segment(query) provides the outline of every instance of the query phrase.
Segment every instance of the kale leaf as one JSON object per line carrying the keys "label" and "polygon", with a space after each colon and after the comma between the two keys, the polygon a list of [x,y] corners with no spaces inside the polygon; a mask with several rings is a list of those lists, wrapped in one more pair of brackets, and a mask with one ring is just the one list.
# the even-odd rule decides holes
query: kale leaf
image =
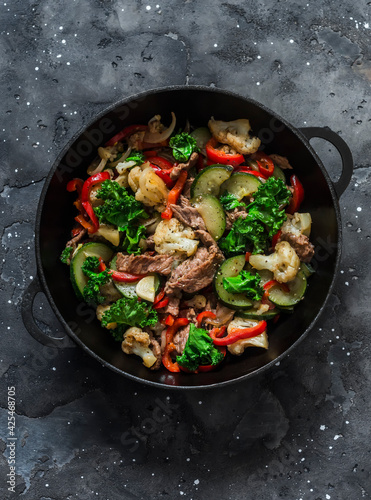
{"label": "kale leaf", "polygon": [[193,152],[197,152],[199,150],[197,144],[196,140],[188,133],[182,132],[172,137],[169,142],[169,146],[173,149],[173,155],[176,160],[182,162],[186,162],[189,158]]}
{"label": "kale leaf", "polygon": [[228,255],[235,255],[251,251],[254,253],[264,253],[266,246],[266,235],[264,227],[259,221],[247,216],[246,219],[238,218],[234,223],[231,230],[226,237],[221,238],[219,241],[219,246],[222,251]]}
{"label": "kale leaf", "polygon": [[136,165],[139,166],[143,164],[146,160],[145,159],[144,153],[141,151],[133,150],[129,156],[125,159],[125,162],[134,161],[135,161]]}
{"label": "kale leaf", "polygon": [[93,305],[101,304],[106,298],[100,293],[100,287],[105,284],[110,280],[110,276],[107,270],[98,273],[99,262],[98,257],[88,256],[82,265],[82,272],[88,277],[88,281],[83,290],[83,295],[84,299],[88,304]]}
{"label": "kale leaf", "polygon": [[116,181],[106,180],[102,184],[96,195],[97,198],[104,200],[104,204],[101,205],[94,208],[94,211],[98,217],[101,223],[106,223],[118,226],[118,230],[125,231],[128,226],[139,218],[148,218],[148,215],[145,211],[143,206],[133,195],[129,194],[127,190],[119,185]]}
{"label": "kale leaf", "polygon": [[223,206],[224,210],[232,210],[239,207],[246,207],[245,203],[239,201],[235,195],[226,191],[225,193],[220,196],[219,200]]}
{"label": "kale leaf", "polygon": [[223,360],[224,356],[214,345],[212,340],[205,329],[198,328],[192,323],[190,327],[189,335],[183,352],[181,356],[177,356],[176,360],[179,365],[191,371],[195,371],[200,365],[216,365]]}
{"label": "kale leaf", "polygon": [[245,293],[246,296],[256,301],[261,299],[264,293],[264,291],[260,284],[260,277],[258,274],[254,275],[248,271],[242,270],[237,276],[228,278],[223,278],[223,286],[225,290],[231,293]]}
{"label": "kale leaf", "polygon": [[73,252],[73,248],[72,246],[70,247],[66,247],[62,252],[60,256],[60,258],[61,262],[65,264],[69,264]]}
{"label": "kale leaf", "polygon": [[126,229],[124,239],[121,246],[123,250],[130,254],[137,255],[141,253],[141,249],[139,243],[141,238],[145,237],[146,230],[145,226],[141,225],[139,226],[130,226]]}
{"label": "kale leaf", "polygon": [[102,326],[106,326],[110,323],[117,323],[117,325],[134,326],[141,327],[150,326],[156,324],[158,320],[157,312],[151,306],[145,302],[140,302],[135,298],[127,298],[123,297],[115,302],[103,315],[101,322]]}

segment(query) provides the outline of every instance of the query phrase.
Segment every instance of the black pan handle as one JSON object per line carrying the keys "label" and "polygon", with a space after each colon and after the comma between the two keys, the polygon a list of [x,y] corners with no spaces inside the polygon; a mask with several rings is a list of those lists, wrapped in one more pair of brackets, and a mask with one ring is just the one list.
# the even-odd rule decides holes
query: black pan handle
{"label": "black pan handle", "polygon": [[23,295],[22,300],[21,309],[22,319],[25,327],[31,336],[41,344],[48,347],[56,347],[60,348],[71,347],[72,341],[66,335],[62,337],[52,337],[43,332],[36,324],[33,314],[33,303],[37,293],[42,292],[40,281],[38,276],[36,276],[29,285]]}
{"label": "black pan handle", "polygon": [[307,127],[305,128],[300,128],[300,130],[307,139],[309,140],[313,138],[322,138],[333,144],[340,153],[342,161],[342,172],[339,180],[334,183],[334,188],[339,199],[348,186],[352,177],[354,165],[351,151],[346,142],[336,133],[327,127]]}

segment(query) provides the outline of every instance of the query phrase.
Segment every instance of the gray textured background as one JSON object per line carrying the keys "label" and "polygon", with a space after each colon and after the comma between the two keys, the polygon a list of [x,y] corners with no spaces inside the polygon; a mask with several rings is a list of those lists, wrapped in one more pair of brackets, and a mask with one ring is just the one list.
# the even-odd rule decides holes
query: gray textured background
{"label": "gray textured background", "polygon": [[[0,497],[30,500],[99,499],[221,499],[356,500],[370,497],[370,391],[369,284],[370,92],[371,69],[370,50],[371,2],[344,0],[275,1],[165,0],[150,1],[82,0],[7,1],[0,4],[1,42],[1,145],[0,196],[2,226],[0,393],[1,463]],[[262,102],[297,126],[328,126],[342,135],[353,151],[356,169],[350,187],[341,200],[344,234],[344,251],[339,278],[323,317],[301,345],[267,376],[212,392],[172,393],[138,385],[106,370],[79,349],[46,350],[30,337],[20,320],[20,297],[36,272],[34,253],[34,220],[40,192],[48,172],[61,147],[94,115],[116,100],[135,92],[171,84],[203,84],[232,90]],[[15,384],[17,393],[17,495],[7,492],[7,388]],[[47,332],[61,329],[41,294],[35,304],[35,314]],[[330,146],[319,140],[312,142],[335,179],[339,172],[339,158]]]}

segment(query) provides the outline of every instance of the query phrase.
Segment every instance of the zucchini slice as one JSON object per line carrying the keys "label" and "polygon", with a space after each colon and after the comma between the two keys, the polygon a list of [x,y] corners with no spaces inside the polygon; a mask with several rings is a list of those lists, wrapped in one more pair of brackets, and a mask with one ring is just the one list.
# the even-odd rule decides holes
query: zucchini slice
{"label": "zucchini slice", "polygon": [[106,244],[95,242],[91,242],[83,245],[76,253],[71,261],[70,270],[70,276],[73,287],[78,298],[83,299],[83,290],[88,281],[87,277],[82,270],[82,266],[86,258],[90,256],[97,257],[97,258],[101,257],[105,263],[108,263],[112,257],[113,251]]}
{"label": "zucchini slice", "polygon": [[231,175],[233,171],[233,167],[228,165],[217,164],[206,167],[202,170],[196,177],[192,184],[191,189],[191,198],[209,194],[215,196],[219,196],[220,188],[223,182],[227,180]]}
{"label": "zucchini slice", "polygon": [[[113,281],[114,284],[117,289],[124,297],[129,298],[137,298],[136,287],[136,286],[140,280],[137,281],[129,283]],[[116,263],[117,255],[115,255],[110,264],[110,268],[113,270],[116,270]]]}
{"label": "zucchini slice", "polygon": [[221,238],[225,230],[226,226],[226,220],[225,213],[221,204],[219,200],[215,196],[209,195],[204,195],[191,200],[191,204],[195,207],[202,217],[206,226],[207,230],[210,234],[216,241]]}
{"label": "zucchini slice", "polygon": [[214,288],[219,299],[223,304],[232,309],[250,309],[252,305],[252,301],[243,293],[238,294],[234,294],[226,291],[223,285],[223,278],[236,277],[245,266],[245,255],[241,255],[239,256],[231,257],[222,263],[214,278]]}
{"label": "zucchini slice", "polygon": [[251,174],[244,172],[236,172],[230,176],[230,178],[223,183],[220,189],[221,195],[225,190],[232,194],[240,201],[245,197],[250,195],[256,191],[262,183],[259,178]]}
{"label": "zucchini slice", "polygon": [[280,179],[285,183],[286,183],[286,179],[285,175],[283,171],[279,166],[275,165],[274,167],[273,176],[274,177],[278,179]]}
{"label": "zucchini slice", "polygon": [[300,268],[297,276],[291,281],[286,283],[289,289],[289,292],[285,292],[281,287],[277,286],[272,287],[269,292],[269,300],[276,305],[284,308],[293,306],[301,300],[305,293],[307,285],[307,280],[303,271]]}
{"label": "zucchini slice", "polygon": [[309,264],[307,263],[302,262],[300,266],[300,268],[303,272],[306,278],[307,278],[314,274],[315,272],[314,268]]}
{"label": "zucchini slice", "polygon": [[244,311],[239,312],[239,316],[240,316],[244,318],[258,320],[268,320],[273,319],[278,313],[279,315],[279,310],[275,308],[267,311],[265,313],[259,314],[253,309],[251,309]]}
{"label": "zucchini slice", "polygon": [[189,134],[196,140],[196,142],[198,147],[201,151],[205,151],[206,144],[210,139],[212,136],[208,128],[206,127],[199,127]]}

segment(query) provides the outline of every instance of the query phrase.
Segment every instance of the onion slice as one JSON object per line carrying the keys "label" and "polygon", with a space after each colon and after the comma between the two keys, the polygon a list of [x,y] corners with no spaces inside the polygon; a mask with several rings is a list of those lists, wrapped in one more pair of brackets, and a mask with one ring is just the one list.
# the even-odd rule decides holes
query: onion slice
{"label": "onion slice", "polygon": [[173,132],[175,128],[176,122],[176,118],[175,113],[171,112],[172,117],[172,121],[169,127],[162,132],[157,132],[151,133],[147,131],[144,136],[144,141],[148,143],[155,144],[162,142],[169,138]]}

